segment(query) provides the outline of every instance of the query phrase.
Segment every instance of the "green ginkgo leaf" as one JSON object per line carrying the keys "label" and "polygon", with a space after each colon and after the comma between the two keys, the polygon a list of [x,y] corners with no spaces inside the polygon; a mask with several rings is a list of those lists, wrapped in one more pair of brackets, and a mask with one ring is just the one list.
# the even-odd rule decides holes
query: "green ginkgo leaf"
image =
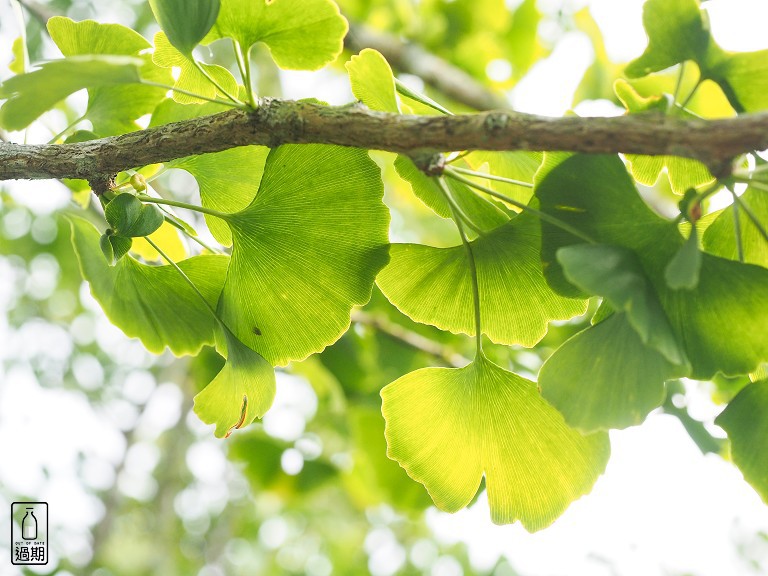
{"label": "green ginkgo leaf", "polygon": [[484,474],[493,523],[502,524],[520,521],[527,530],[534,531],[547,527],[576,499],[589,492],[606,465],[611,450],[605,432],[584,436],[567,426],[562,416],[540,396],[536,384],[503,369],[480,356],[473,363],[462,369],[426,368],[407,374],[384,388],[381,392],[389,457],[399,462],[412,478],[425,485],[437,508],[453,513],[466,506],[474,498]]}
{"label": "green ginkgo leaf", "polygon": [[7,99],[0,110],[0,125],[9,130],[21,130],[30,124],[42,114],[51,109],[60,101],[81,89],[120,84],[134,84],[140,81],[139,70],[144,62],[139,58],[124,56],[75,56],[41,64],[38,69],[28,73],[11,77],[0,85],[0,99]]}
{"label": "green ginkgo leaf", "polygon": [[215,424],[215,436],[220,438],[229,436],[233,430],[241,428],[262,417],[272,405],[276,390],[274,369],[263,357],[242,343],[227,328],[222,328],[227,358],[224,366],[212,381],[194,397],[194,411],[202,421],[208,424]]}
{"label": "green ginkgo leaf", "polygon": [[742,472],[745,478],[755,489],[767,505],[768,503],[768,460],[766,456],[768,433],[768,379],[746,385],[714,422],[727,432],[731,445],[731,457]]}
{"label": "green ginkgo leaf", "polygon": [[388,260],[388,210],[382,202],[383,186],[378,168],[365,151],[326,145],[287,145],[273,150],[268,157],[257,196],[248,207],[228,218],[233,240],[232,258],[220,304],[221,317],[240,340],[263,356],[272,365],[283,365],[292,360],[300,360],[337,340],[349,328],[351,308],[368,302],[376,275]]}
{"label": "green ginkgo leaf", "polygon": [[28,66],[26,50],[24,40],[25,40],[23,35],[16,38],[13,43],[11,51],[13,55],[14,59],[8,66],[9,70],[15,74],[23,74]]}
{"label": "green ginkgo leaf", "polygon": [[165,34],[173,45],[183,54],[190,56],[194,48],[208,33],[216,21],[220,8],[220,0],[196,0],[191,2],[187,0],[148,0],[155,17]]}
{"label": "green ginkgo leaf", "polygon": [[596,244],[578,244],[561,248],[557,253],[557,261],[561,265],[568,280],[590,295],[598,295],[603,297],[609,302],[612,309],[625,312],[629,322],[636,332],[642,343],[655,349],[672,363],[682,366],[687,366],[685,354],[675,337],[665,313],[661,306],[640,262],[632,251],[621,247]]}
{"label": "green ginkgo leaf", "polygon": [[[708,379],[718,371],[731,375],[748,373],[768,358],[768,341],[765,337],[765,328],[768,324],[768,269],[725,259],[702,253],[698,285],[693,290],[673,290],[667,284],[664,271],[685,242],[674,222],[663,219],[646,206],[635,188],[620,159],[616,156],[554,155],[549,157],[537,175],[536,195],[544,212],[565,222],[596,242],[621,246],[635,253],[692,367],[691,378]],[[559,292],[572,293],[575,287],[567,279],[555,256],[561,247],[586,243],[581,239],[548,223],[542,222],[542,257],[550,284]]]}
{"label": "green ginkgo leaf", "polygon": [[282,69],[317,70],[333,61],[342,51],[344,38],[348,30],[348,23],[340,13],[337,5],[332,0],[222,0],[219,17],[204,42],[208,43],[220,38],[227,37],[234,39],[246,50],[258,42],[262,42],[267,45],[275,61]]}
{"label": "green ginkgo leaf", "polygon": [[[572,318],[586,311],[585,301],[558,296],[548,287],[541,270],[539,258],[540,228],[535,218],[526,212],[509,222],[470,243],[477,269],[483,333],[496,343],[534,346],[546,333],[549,321]],[[475,324],[470,267],[465,247],[438,248],[412,244],[395,244],[390,249],[391,262],[379,275],[377,282],[383,293],[402,312],[414,320],[456,333],[475,335]]]}
{"label": "green ginkgo leaf", "polygon": [[[109,266],[100,248],[100,233],[91,223],[77,216],[69,216],[73,243],[84,279],[89,282],[92,295],[97,300],[112,323],[130,337],[138,337],[149,351],[159,354],[167,347],[176,355],[195,354],[204,346],[214,344],[214,318],[199,296],[172,266],[147,266],[128,256],[120,259],[113,268]],[[229,258],[225,256],[203,254],[182,261],[177,264],[199,289],[211,306],[215,306],[222,288]]]}
{"label": "green ginkgo leaf", "polygon": [[[745,262],[762,266],[768,269],[768,242],[754,223],[743,210],[731,205],[722,212],[717,218],[706,230],[703,236],[703,245],[705,250],[712,254],[733,260],[739,260],[739,253],[734,218],[734,210],[738,210],[741,248]],[[768,193],[754,188],[748,188],[740,198],[742,204],[746,205],[758,221],[762,223],[764,229],[768,224]]]}
{"label": "green ginkgo leaf", "polygon": [[124,193],[118,195],[108,203],[105,209],[105,218],[117,235],[127,237],[142,237],[150,235],[164,223],[164,216],[154,204],[145,205],[131,194]]}
{"label": "green ginkgo leaf", "polygon": [[768,50],[739,53],[725,53],[715,46],[710,51],[715,55],[711,57],[716,63],[709,72],[709,76],[718,83],[734,109],[739,113],[748,112],[755,112],[768,109]]}
{"label": "green ginkgo leaf", "polygon": [[710,40],[708,25],[700,8],[698,0],[647,0],[644,5],[643,14],[643,23],[650,42],[643,54],[628,65],[625,72],[628,77],[635,78],[659,71],[687,60],[701,62],[705,60]]}
{"label": "green ginkgo leaf", "polygon": [[[139,57],[143,63],[140,70],[141,77],[149,81],[168,85],[172,82],[171,72],[153,64],[151,57],[144,53],[152,46],[145,38],[130,28],[117,24],[108,24],[87,20],[77,22],[65,17],[57,16],[48,20],[47,26],[50,36],[65,56],[110,55]],[[152,111],[165,97],[166,89],[150,86],[136,85],[132,86],[105,86],[89,89],[88,105],[84,118],[92,123],[94,132],[102,136],[116,135],[140,129],[136,120]]]}
{"label": "green ginkgo leaf", "polygon": [[393,73],[386,59],[375,49],[366,48],[357,55],[353,55],[345,65],[348,72],[351,86],[354,96],[372,110],[393,113],[401,113],[399,100],[397,96]]}
{"label": "green ginkgo leaf", "polygon": [[619,312],[577,334],[560,346],[541,368],[538,381],[543,397],[563,414],[567,423],[585,432],[626,427],[642,423],[648,413],[662,403],[665,397],[664,383],[668,379],[684,375],[685,370],[672,364],[660,353],[644,343],[624,312]]}
{"label": "green ginkgo leaf", "polygon": [[[183,54],[174,47],[163,32],[158,32],[153,39],[155,48],[152,58],[153,62],[160,67],[169,69],[178,68],[178,75],[174,82],[174,88],[202,96],[214,100],[217,96],[226,97],[217,88],[194,63],[189,57]],[[224,67],[212,64],[200,63],[201,67],[229,94],[234,95],[238,93],[238,84],[233,75]],[[174,101],[184,104],[201,103],[205,100],[175,90],[172,95]]]}

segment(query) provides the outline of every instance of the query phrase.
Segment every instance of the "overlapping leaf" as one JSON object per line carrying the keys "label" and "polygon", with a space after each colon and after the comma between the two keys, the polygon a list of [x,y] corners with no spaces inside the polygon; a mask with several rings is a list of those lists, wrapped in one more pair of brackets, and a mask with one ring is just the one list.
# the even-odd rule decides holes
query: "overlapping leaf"
{"label": "overlapping leaf", "polygon": [[536,384],[502,369],[481,356],[462,369],[426,368],[406,375],[385,387],[381,392],[389,456],[399,462],[411,477],[425,485],[437,507],[448,512],[456,512],[471,502],[485,474],[492,521],[500,524],[520,521],[528,531],[539,530],[551,524],[572,501],[589,492],[606,465],[610,450],[607,436],[603,433],[584,436],[567,426],[559,413],[540,397]]}
{"label": "overlapping leaf", "polygon": [[641,423],[649,412],[660,405],[665,397],[664,381],[681,374],[681,368],[673,365],[658,351],[644,343],[624,312],[619,312],[577,334],[560,346],[541,368],[538,380],[544,398],[563,414],[568,424],[586,432],[611,428],[624,428]]}
{"label": "overlapping leaf", "polygon": [[[471,244],[477,269],[483,333],[496,343],[533,346],[545,335],[549,321],[566,319],[584,313],[585,301],[558,296],[548,287],[542,273],[539,258],[540,233],[538,223],[530,214],[524,213],[490,233],[475,240]],[[466,247],[437,248],[411,244],[394,244],[391,249],[391,262],[378,276],[377,283],[389,300],[411,319],[457,333],[474,334],[475,324],[470,269]]]}
{"label": "overlapping leaf", "polygon": [[734,462],[741,470],[745,478],[755,489],[764,501],[768,504],[768,460],[765,456],[768,449],[766,442],[768,438],[768,380],[763,380],[746,386],[729,404],[714,422],[720,426],[727,432],[731,445],[731,455]]}
{"label": "overlapping leaf", "polygon": [[[141,53],[151,47],[148,41],[132,29],[116,24],[105,24],[87,20],[76,22],[68,18],[56,16],[48,20],[47,27],[51,37],[65,56],[109,55],[140,57],[143,63],[139,72],[143,78],[158,83],[169,84],[171,80],[170,71],[159,68],[153,64],[150,57]],[[139,129],[135,121],[142,116],[150,113],[165,96],[165,89],[154,87],[137,85],[132,87],[118,86],[107,86],[90,89],[88,105],[85,116],[93,125],[94,132],[102,136],[119,134]]]}
{"label": "overlapping leaf", "polygon": [[[745,262],[762,266],[768,269],[768,243],[754,223],[743,210],[731,205],[722,212],[718,217],[706,230],[703,236],[703,244],[705,249],[712,254],[733,260],[739,260],[738,242],[734,220],[734,211],[739,210],[740,241]],[[749,187],[741,197],[741,201],[764,226],[768,226],[768,192]]]}
{"label": "overlapping leaf", "polygon": [[204,41],[209,42],[226,37],[234,39],[246,50],[258,42],[262,42],[267,45],[274,59],[279,66],[286,69],[315,70],[321,68],[334,60],[343,50],[343,39],[349,29],[346,20],[342,17],[336,4],[330,0],[222,0],[218,19]]}
{"label": "overlapping leaf", "polygon": [[[83,276],[90,284],[92,294],[102,307],[110,321],[129,336],[139,338],[149,351],[160,354],[167,346],[175,355],[196,354],[204,345],[214,344],[214,318],[196,293],[172,266],[147,266],[126,255],[113,267],[109,266],[99,247],[99,233],[93,225],[79,217],[73,216],[69,218],[72,228],[72,239]],[[211,306],[215,306],[222,288],[229,258],[225,256],[194,256],[177,264],[195,284]]]}
{"label": "overlapping leaf", "polygon": [[[729,374],[746,374],[768,357],[768,341],[765,337],[765,328],[768,324],[768,270],[702,253],[699,283],[693,290],[675,290],[666,285],[665,270],[685,241],[674,223],[659,217],[644,204],[620,160],[613,156],[573,156],[565,158],[561,155],[550,157],[538,175],[536,194],[542,210],[566,222],[597,242],[621,246],[633,251],[638,258],[692,367],[692,377],[702,379],[709,378],[719,371]],[[568,294],[580,291],[567,280],[555,255],[560,248],[585,241],[543,222],[542,255],[548,280],[555,290]]]}
{"label": "overlapping leaf", "polygon": [[[214,100],[217,96],[226,97],[217,88],[194,63],[190,56],[185,55],[174,47],[163,32],[158,32],[154,38],[155,49],[151,60],[158,66],[169,69],[178,68],[178,74],[174,82],[174,88],[202,96]],[[233,75],[224,67],[212,64],[200,63],[200,67],[224,89],[230,96],[238,93],[238,85]],[[187,104],[204,102],[204,100],[175,90],[172,95],[174,100],[182,104]]]}
{"label": "overlapping leaf", "polygon": [[286,145],[272,151],[268,157],[258,193],[250,206],[228,218],[233,238],[232,258],[220,305],[221,316],[238,338],[273,364],[285,364],[291,360],[299,360],[337,340],[349,327],[351,307],[368,302],[375,276],[387,261],[389,213],[382,202],[383,188],[379,171],[365,151],[326,145]]}
{"label": "overlapping leaf", "polygon": [[0,99],[7,99],[0,110],[0,125],[9,130],[21,130],[66,97],[81,89],[123,84],[134,84],[140,81],[139,70],[143,63],[142,59],[126,56],[76,56],[47,62],[34,71],[12,77],[0,85]]}

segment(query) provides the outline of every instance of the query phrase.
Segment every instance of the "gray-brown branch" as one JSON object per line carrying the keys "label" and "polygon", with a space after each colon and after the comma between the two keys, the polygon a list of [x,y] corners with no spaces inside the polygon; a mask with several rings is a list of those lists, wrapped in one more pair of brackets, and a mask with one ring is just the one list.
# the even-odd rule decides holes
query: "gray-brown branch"
{"label": "gray-brown branch", "polygon": [[23,145],[0,142],[0,180],[25,179],[77,178],[97,181],[125,170],[193,155],[216,152],[240,146],[255,144],[273,147],[287,143],[323,143],[397,152],[414,156],[429,152],[469,150],[496,150],[570,151],[586,153],[627,153],[651,155],[674,155],[702,160],[718,175],[723,174],[728,162],[741,153],[768,148],[768,113],[751,114],[720,120],[685,120],[653,115],[626,116],[611,118],[552,118],[501,111],[452,116],[402,116],[371,111],[362,106],[329,107],[307,102],[267,100],[255,111],[235,110],[122,135],[73,144],[55,145]]}

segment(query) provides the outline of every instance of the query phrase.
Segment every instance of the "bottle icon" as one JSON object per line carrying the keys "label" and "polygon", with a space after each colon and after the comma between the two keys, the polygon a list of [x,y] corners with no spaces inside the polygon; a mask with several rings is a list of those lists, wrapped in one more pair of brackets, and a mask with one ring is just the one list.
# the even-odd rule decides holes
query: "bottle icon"
{"label": "bottle icon", "polygon": [[34,508],[29,507],[26,508],[27,512],[22,520],[22,538],[25,540],[37,540],[37,520],[34,514]]}

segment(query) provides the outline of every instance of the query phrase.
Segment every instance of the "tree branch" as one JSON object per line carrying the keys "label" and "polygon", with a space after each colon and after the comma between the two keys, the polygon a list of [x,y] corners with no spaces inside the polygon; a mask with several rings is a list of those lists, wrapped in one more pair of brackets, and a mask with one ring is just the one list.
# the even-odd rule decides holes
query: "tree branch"
{"label": "tree branch", "polygon": [[552,118],[502,111],[452,116],[410,116],[373,112],[360,105],[329,107],[307,102],[264,100],[256,111],[235,110],[122,135],[73,144],[53,145],[27,145],[0,143],[0,180],[70,178],[89,179],[155,163],[252,144],[274,147],[287,143],[324,143],[418,155],[426,152],[468,150],[503,150],[570,151],[586,153],[623,153],[682,156],[701,160],[718,176],[727,173],[730,161],[741,153],[768,148],[768,113],[751,114],[720,120],[680,119],[651,114],[605,118]]}
{"label": "tree branch", "polygon": [[374,31],[362,25],[350,23],[350,29],[344,44],[351,52],[358,52],[366,48],[373,48],[380,52],[394,69],[418,76],[428,84],[432,86],[448,97],[477,110],[483,111],[507,108],[509,104],[502,95],[493,92],[462,70],[416,44],[404,42],[394,36]]}

